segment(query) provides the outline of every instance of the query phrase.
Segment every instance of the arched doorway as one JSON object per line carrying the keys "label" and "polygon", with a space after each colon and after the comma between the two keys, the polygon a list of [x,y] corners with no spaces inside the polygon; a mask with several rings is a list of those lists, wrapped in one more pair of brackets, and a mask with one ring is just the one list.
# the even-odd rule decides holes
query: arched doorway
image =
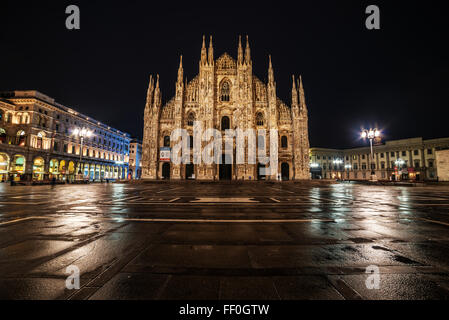
{"label": "arched doorway", "polygon": [[186,179],[195,179],[194,172],[194,164],[190,163],[191,164],[186,164]]}
{"label": "arched doorway", "polygon": [[61,175],[61,179],[64,180],[66,179],[66,176],[65,176],[67,172],[65,171],[67,171],[66,162],[65,160],[61,160],[59,163],[59,174]]}
{"label": "arched doorway", "polygon": [[11,167],[10,173],[11,173],[15,176],[12,178],[16,181],[20,180],[20,177],[23,173],[24,175],[25,165],[25,157],[21,155],[15,155],[12,162]]}
{"label": "arched doorway", "polygon": [[49,168],[50,178],[53,178],[54,176],[56,179],[59,173],[59,163],[57,159],[53,159],[51,160],[50,161]]}
{"label": "arched doorway", "polygon": [[33,180],[43,180],[44,171],[44,167],[45,163],[44,159],[40,157],[37,158],[36,157],[33,163]]}
{"label": "arched doorway", "polygon": [[163,162],[162,169],[162,178],[165,179],[170,179],[170,163],[166,162],[164,164]]}
{"label": "arched doorway", "polygon": [[266,165],[259,163],[257,165],[257,180],[266,180]]}
{"label": "arched doorway", "polygon": [[283,181],[288,181],[289,179],[289,175],[290,171],[289,168],[289,164],[284,162],[284,163],[281,164],[281,176]]}
{"label": "arched doorway", "polygon": [[9,168],[9,156],[5,153],[0,153],[0,182],[6,182],[8,178]]}
{"label": "arched doorway", "polygon": [[72,182],[75,178],[76,171],[75,168],[75,163],[72,161],[70,161],[68,165],[68,177],[69,181],[71,181]]}
{"label": "arched doorway", "polygon": [[231,155],[226,154],[222,154],[222,162],[219,166],[219,179],[222,180],[232,180],[232,159]]}
{"label": "arched doorway", "polygon": [[221,120],[221,130],[225,130],[230,129],[230,120],[228,116],[223,116]]}
{"label": "arched doorway", "polygon": [[95,167],[95,180],[99,180],[100,178],[101,170],[100,165],[97,164]]}
{"label": "arched doorway", "polygon": [[85,163],[83,167],[84,169],[83,174],[85,178],[88,178],[89,174],[89,164]]}
{"label": "arched doorway", "polygon": [[90,164],[89,176],[89,180],[92,180],[93,181],[95,177],[95,164]]}

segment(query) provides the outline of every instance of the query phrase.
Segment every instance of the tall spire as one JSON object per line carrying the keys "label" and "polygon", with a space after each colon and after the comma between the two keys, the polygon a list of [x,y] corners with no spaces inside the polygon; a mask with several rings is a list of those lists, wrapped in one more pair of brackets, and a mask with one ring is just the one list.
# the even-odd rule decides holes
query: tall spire
{"label": "tall spire", "polygon": [[269,55],[269,63],[268,76],[268,80],[269,84],[274,84],[274,75],[272,63],[271,59],[271,55]]}
{"label": "tall spire", "polygon": [[300,74],[299,81],[299,101],[301,112],[304,113],[304,112],[307,113],[307,108],[305,100],[305,96],[302,79],[302,77]]}
{"label": "tall spire", "polygon": [[248,34],[246,37],[246,41],[245,58],[245,62],[246,64],[250,64],[251,63],[251,59],[250,48]]}
{"label": "tall spire", "polygon": [[182,54],[180,57],[180,62],[178,72],[178,81],[177,79],[178,84],[182,84],[183,80],[183,71],[182,58]]}
{"label": "tall spire", "polygon": [[298,106],[298,93],[296,85],[295,77],[296,76],[292,75],[292,81],[293,79],[292,86],[292,108]]}
{"label": "tall spire", "polygon": [[238,51],[238,63],[239,65],[243,64],[243,50],[241,40],[241,36],[239,36]]}
{"label": "tall spire", "polygon": [[159,74],[157,74],[156,87],[154,93],[154,97],[153,102],[155,107],[160,107],[161,95],[159,85]]}
{"label": "tall spire", "polygon": [[211,34],[210,39],[208,53],[208,61],[209,65],[212,65],[214,61],[214,56],[213,45],[212,36]]}
{"label": "tall spire", "polygon": [[201,53],[201,63],[202,65],[206,64],[207,60],[207,51],[205,43],[205,37],[203,34],[203,39]]}
{"label": "tall spire", "polygon": [[149,86],[148,85],[147,96],[145,109],[148,110],[151,108],[152,101],[154,89],[154,80],[152,75],[150,75]]}

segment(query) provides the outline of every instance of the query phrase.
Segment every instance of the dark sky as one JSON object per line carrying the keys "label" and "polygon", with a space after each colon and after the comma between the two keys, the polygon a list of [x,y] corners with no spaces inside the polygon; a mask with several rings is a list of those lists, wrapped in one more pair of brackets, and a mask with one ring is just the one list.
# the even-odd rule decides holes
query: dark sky
{"label": "dark sky", "polygon": [[[142,118],[149,75],[159,73],[164,102],[173,96],[180,53],[184,56],[185,75],[190,79],[197,75],[202,35],[214,35],[215,58],[225,51],[236,58],[238,34],[250,36],[254,72],[262,81],[267,78],[268,53],[272,55],[279,97],[290,105],[291,74],[302,74],[309,108],[309,128],[311,147],[350,147],[360,145],[359,132],[360,127],[379,126],[387,139],[414,137],[432,138],[449,136],[447,112],[449,106],[448,19],[449,1],[289,1],[251,2],[211,1],[199,4],[195,0],[182,5],[172,1],[7,1],[3,0],[0,9],[0,91],[35,89],[55,98],[59,102],[133,135],[141,138],[143,122]],[[70,4],[79,5],[81,13],[81,31],[70,31],[65,28],[65,7]],[[371,4],[379,5],[381,13],[381,30],[371,32],[365,28],[365,8]]]}

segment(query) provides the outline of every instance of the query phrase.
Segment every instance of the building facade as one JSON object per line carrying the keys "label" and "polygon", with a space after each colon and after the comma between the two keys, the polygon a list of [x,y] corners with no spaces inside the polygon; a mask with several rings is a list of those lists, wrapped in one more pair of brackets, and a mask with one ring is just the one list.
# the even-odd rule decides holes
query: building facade
{"label": "building facade", "polygon": [[436,165],[438,180],[439,181],[449,182],[449,149],[443,149],[445,150],[440,150],[436,151],[436,157],[435,161]]}
{"label": "building facade", "polygon": [[425,180],[429,181],[438,180],[436,156],[437,151],[449,148],[449,138],[444,138],[424,140],[421,137],[415,138],[387,141],[383,144],[374,146],[374,162],[372,159],[369,147],[346,149],[342,150],[321,148],[311,148],[310,162],[312,178],[335,179],[364,180],[370,180],[371,170],[374,170],[379,180]]}
{"label": "building facade", "polygon": [[[294,180],[310,179],[309,162],[308,115],[302,81],[293,79],[291,106],[287,105],[277,97],[273,66],[269,57],[268,82],[264,83],[254,75],[249,42],[247,38],[245,51],[239,38],[236,60],[226,53],[215,59],[211,36],[208,48],[203,37],[198,75],[189,82],[184,77],[181,57],[175,89],[175,96],[163,106],[159,84],[159,76],[155,79],[151,76],[148,90],[144,118],[142,177],[146,179],[245,180],[269,180],[273,179]],[[268,145],[270,129],[278,129],[278,174],[265,174],[265,164],[245,162],[236,164],[236,148],[234,139],[231,153],[222,153],[223,163],[206,164],[206,163],[193,164],[193,158],[190,163],[176,164],[171,162],[169,156],[174,144],[169,138],[174,129],[186,129],[190,137],[190,148],[193,144],[193,123],[200,123],[203,129],[213,128],[221,131],[223,136],[226,129],[256,130],[265,128],[266,136],[257,136],[257,146]],[[248,159],[248,140],[245,139],[245,160]],[[203,141],[200,148],[204,148],[208,142]]]}
{"label": "building facade", "polygon": [[[108,178],[122,179],[127,177],[128,168],[130,135],[113,128],[58,103],[53,99],[37,91],[12,91],[0,93],[0,181],[6,181],[10,179],[26,181],[53,179],[72,181],[79,172],[83,173],[85,178],[92,180],[100,180]],[[93,134],[88,138],[84,138],[82,152],[80,138],[72,133],[76,129],[86,128]]]}
{"label": "building facade", "polygon": [[133,139],[130,144],[129,153],[129,178],[132,179],[140,179],[142,174],[142,142],[136,139]]}

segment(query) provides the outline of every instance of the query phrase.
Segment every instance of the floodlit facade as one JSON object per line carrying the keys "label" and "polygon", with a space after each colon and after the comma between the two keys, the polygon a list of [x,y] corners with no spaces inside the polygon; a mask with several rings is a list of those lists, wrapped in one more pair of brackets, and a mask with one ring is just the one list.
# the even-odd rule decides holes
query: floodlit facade
{"label": "floodlit facade", "polygon": [[136,139],[134,139],[130,142],[129,155],[129,178],[134,179],[139,179],[141,178],[142,168],[142,142]]}
{"label": "floodlit facade", "polygon": [[[106,125],[74,110],[58,103],[53,99],[37,91],[13,91],[0,93],[0,181],[7,181],[11,179],[18,181],[26,181],[54,179],[68,181],[73,181],[79,172],[83,173],[85,178],[92,180],[100,180],[108,178],[123,179],[127,177],[128,168],[130,135]],[[85,128],[93,134],[89,137],[84,138],[82,151],[80,138],[73,134],[75,130]],[[80,152],[83,156],[80,162]]]}
{"label": "floodlit facade", "polygon": [[[308,115],[302,81],[293,79],[291,106],[287,105],[277,97],[273,66],[270,56],[268,66],[268,82],[264,83],[254,75],[249,42],[247,38],[245,51],[239,38],[236,60],[226,53],[215,59],[211,36],[208,50],[203,36],[198,75],[188,82],[184,77],[181,57],[175,89],[175,96],[163,105],[159,85],[159,76],[155,79],[151,76],[147,96],[144,119],[142,177],[146,179],[175,179],[218,180],[310,180],[309,159]],[[247,161],[240,163],[236,162],[236,146],[235,137],[230,148],[226,148],[223,141],[222,150],[228,149],[220,155],[222,160],[211,164],[203,163],[194,164],[192,159],[187,163],[176,164],[172,162],[170,156],[175,143],[169,138],[175,129],[186,129],[190,138],[190,148],[194,143],[194,123],[199,123],[204,130],[211,128],[221,131],[223,138],[227,129],[255,130],[266,129],[266,136],[257,135],[257,148],[265,144],[270,146],[269,137],[271,129],[278,130],[277,137],[278,141],[277,174],[266,174],[265,165],[260,162],[251,163]],[[248,142],[246,138],[244,158],[248,159]],[[200,141],[200,145],[203,149],[208,142]]]}
{"label": "floodlit facade", "polygon": [[371,171],[374,170],[378,179],[383,180],[414,180],[419,181],[428,180],[438,180],[436,155],[437,151],[449,148],[449,138],[444,138],[424,140],[420,137],[415,138],[387,141],[383,144],[374,146],[374,161],[372,161],[369,147],[346,149],[342,150],[321,148],[311,148],[310,162],[312,178],[335,179],[366,180],[370,179]]}

